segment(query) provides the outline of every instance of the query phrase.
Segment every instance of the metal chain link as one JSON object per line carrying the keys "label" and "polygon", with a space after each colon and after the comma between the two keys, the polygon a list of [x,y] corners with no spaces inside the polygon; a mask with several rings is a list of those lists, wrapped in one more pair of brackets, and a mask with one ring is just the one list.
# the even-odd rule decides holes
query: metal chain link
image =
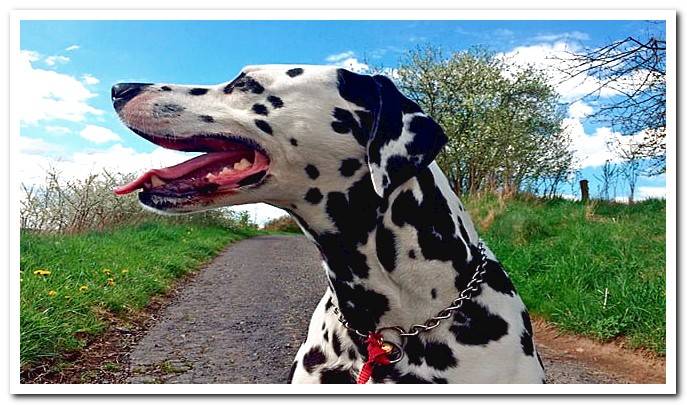
{"label": "metal chain link", "polygon": [[[377,332],[388,329],[394,330],[402,337],[416,336],[421,333],[431,331],[440,325],[442,320],[448,319],[453,316],[454,312],[461,308],[464,302],[472,298],[474,293],[479,290],[479,285],[484,281],[483,277],[486,271],[485,265],[487,260],[485,247],[482,241],[480,241],[478,247],[480,254],[480,261],[473,276],[466,286],[451,303],[451,305],[438,312],[434,317],[430,318],[422,324],[416,324],[411,326],[408,331],[400,326],[383,327],[377,330]],[[369,333],[363,333],[351,326],[345,319],[335,304],[334,311],[338,316],[338,320],[344,327],[362,337],[367,337]]]}

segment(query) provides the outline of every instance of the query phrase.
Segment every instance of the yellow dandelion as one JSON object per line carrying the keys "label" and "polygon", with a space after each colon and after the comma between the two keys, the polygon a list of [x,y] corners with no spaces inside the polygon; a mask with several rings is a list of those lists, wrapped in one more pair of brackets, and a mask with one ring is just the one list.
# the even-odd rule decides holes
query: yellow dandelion
{"label": "yellow dandelion", "polygon": [[47,294],[48,296],[53,297],[57,295],[57,292],[54,290],[50,290]]}
{"label": "yellow dandelion", "polygon": [[113,286],[115,285],[115,281],[114,278],[108,278],[107,282],[108,286]]}
{"label": "yellow dandelion", "polygon": [[127,268],[121,270],[122,275],[123,274],[125,274],[129,272],[129,269],[125,269]]}
{"label": "yellow dandelion", "polygon": [[38,269],[33,272],[34,275],[45,276],[47,276],[51,274],[51,272],[47,270],[43,269]]}
{"label": "yellow dandelion", "polygon": [[111,274],[111,270],[106,268],[105,267],[102,271],[104,274],[109,275]]}
{"label": "yellow dandelion", "polygon": [[87,291],[89,287],[87,285],[83,285],[79,287],[79,291],[83,292]]}

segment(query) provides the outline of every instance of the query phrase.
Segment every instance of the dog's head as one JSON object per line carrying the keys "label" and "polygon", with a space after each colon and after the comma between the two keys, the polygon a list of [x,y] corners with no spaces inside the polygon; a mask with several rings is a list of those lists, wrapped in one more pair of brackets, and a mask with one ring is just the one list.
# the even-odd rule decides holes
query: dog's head
{"label": "dog's head", "polygon": [[265,202],[284,207],[296,204],[305,199],[312,203],[323,197],[312,194],[312,182],[324,182],[329,190],[345,187],[353,173],[371,175],[375,192],[384,197],[432,161],[447,140],[440,127],[415,104],[400,93],[389,79],[383,76],[367,76],[328,66],[300,66],[266,65],[246,67],[233,81],[213,86],[186,86],[166,84],[121,83],[112,87],[112,103],[123,122],[137,134],[162,147],[204,154],[172,167],[150,170],[134,181],[115,190],[120,195],[140,189],[139,199],[145,206],[164,212],[190,212],[216,207],[256,202]]}

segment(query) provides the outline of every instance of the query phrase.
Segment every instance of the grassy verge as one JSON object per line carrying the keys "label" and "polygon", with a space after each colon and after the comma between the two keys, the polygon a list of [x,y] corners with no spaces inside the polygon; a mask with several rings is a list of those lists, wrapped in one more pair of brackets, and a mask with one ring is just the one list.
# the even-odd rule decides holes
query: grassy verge
{"label": "grassy verge", "polygon": [[92,232],[74,235],[41,235],[25,232],[21,234],[21,352],[21,363],[25,366],[43,358],[51,357],[61,352],[80,348],[89,337],[103,331],[106,326],[105,315],[134,311],[145,306],[153,295],[164,292],[174,280],[186,274],[217,254],[227,243],[253,235],[255,231],[230,229],[216,225],[202,225],[190,223],[172,224],[161,222],[149,222],[105,232]]}
{"label": "grassy verge", "polygon": [[514,199],[504,202],[492,197],[465,201],[484,239],[506,267],[529,309],[564,329],[602,340],[624,337],[631,346],[646,348],[659,354],[665,354],[665,223],[665,201],[650,200],[631,205],[595,201],[587,205],[578,202],[563,200]]}

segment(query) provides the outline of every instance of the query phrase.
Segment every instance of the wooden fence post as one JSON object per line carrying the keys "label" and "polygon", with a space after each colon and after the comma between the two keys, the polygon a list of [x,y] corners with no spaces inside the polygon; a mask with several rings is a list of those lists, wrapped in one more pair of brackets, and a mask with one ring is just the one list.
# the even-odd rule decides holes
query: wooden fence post
{"label": "wooden fence post", "polygon": [[589,200],[589,189],[588,180],[584,179],[580,180],[581,200],[583,202],[588,202]]}

